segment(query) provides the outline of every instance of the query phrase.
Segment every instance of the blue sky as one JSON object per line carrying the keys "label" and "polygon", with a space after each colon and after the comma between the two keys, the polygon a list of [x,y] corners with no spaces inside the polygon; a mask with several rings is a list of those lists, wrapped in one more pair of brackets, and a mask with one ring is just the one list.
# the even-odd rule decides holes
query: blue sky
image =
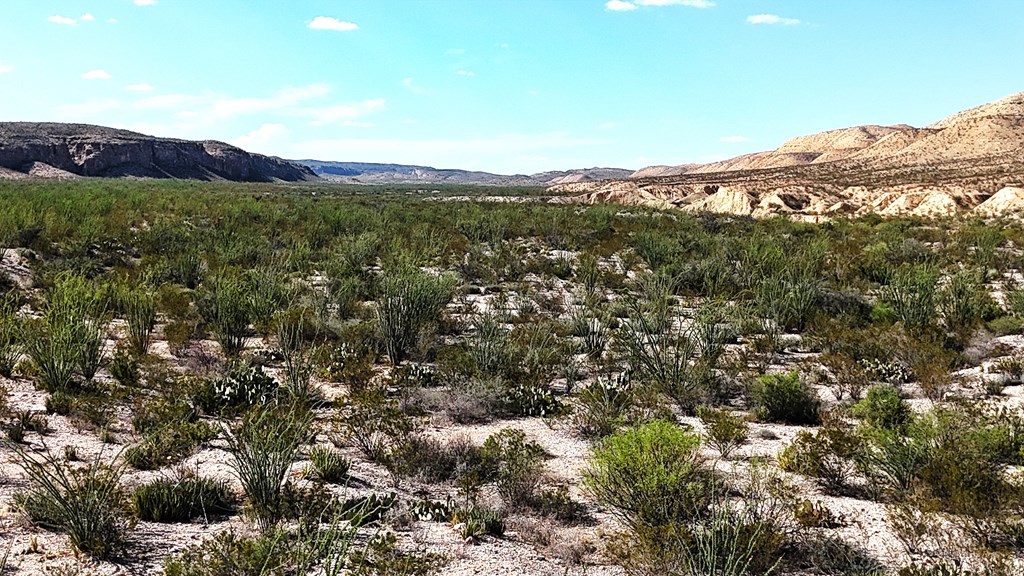
{"label": "blue sky", "polygon": [[225,140],[253,151],[293,158],[404,163],[517,173],[600,165],[624,167],[709,161],[771,148],[796,135],[859,124],[905,123],[927,125],[957,111],[1024,90],[1024,0],[270,0],[3,0],[0,16],[0,120],[83,122],[126,128],[160,136]]}

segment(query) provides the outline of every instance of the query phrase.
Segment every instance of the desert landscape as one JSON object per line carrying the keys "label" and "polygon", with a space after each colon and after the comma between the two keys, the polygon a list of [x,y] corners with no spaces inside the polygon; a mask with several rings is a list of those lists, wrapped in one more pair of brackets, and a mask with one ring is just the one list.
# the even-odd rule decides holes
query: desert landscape
{"label": "desert landscape", "polygon": [[1024,571],[1024,96],[1007,76],[1024,45],[1014,28],[1024,7],[988,1],[955,12],[913,2],[865,9],[837,3],[791,3],[794,14],[749,14],[735,3],[695,0],[544,1],[347,3],[332,17],[320,3],[185,3],[133,0],[89,12],[76,0],[11,7],[0,25],[0,420],[0,576],[1020,576]]}

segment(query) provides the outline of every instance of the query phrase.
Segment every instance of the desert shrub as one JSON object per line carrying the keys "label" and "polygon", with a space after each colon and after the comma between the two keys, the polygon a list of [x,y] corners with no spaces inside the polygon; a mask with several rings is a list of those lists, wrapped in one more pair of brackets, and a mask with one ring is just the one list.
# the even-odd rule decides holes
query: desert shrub
{"label": "desert shrub", "polygon": [[447,481],[468,473],[483,474],[484,453],[482,449],[472,443],[468,436],[460,435],[445,441],[439,440],[420,434],[412,434],[404,441],[397,444],[388,455],[386,465],[392,473],[402,477],[416,477],[431,483]]}
{"label": "desert shrub", "polygon": [[718,450],[722,457],[727,459],[732,452],[746,441],[748,436],[748,426],[742,418],[724,410],[718,410],[706,406],[698,409],[697,414],[705,429],[706,440],[709,445]]}
{"label": "desert shrub", "polygon": [[265,534],[273,529],[280,519],[280,499],[282,483],[302,444],[308,440],[313,415],[301,407],[280,406],[253,409],[246,413],[241,422],[230,427],[228,431],[228,450],[232,457],[232,466],[244,489],[249,506],[249,512]]}
{"label": "desert shrub", "polygon": [[793,512],[796,522],[801,526],[807,528],[835,528],[839,527],[843,524],[837,516],[823,503],[805,499],[797,502]]}
{"label": "desert shrub", "polygon": [[16,496],[15,503],[35,523],[46,528],[66,532],[74,548],[83,554],[99,558],[107,557],[121,548],[127,535],[128,523],[124,507],[124,495],[120,484],[122,469],[104,466],[97,460],[84,467],[73,468],[48,451],[43,452],[38,459],[22,450],[16,450],[20,465],[31,481],[31,489]]}
{"label": "desert shrub", "polygon": [[367,389],[361,393],[351,395],[340,411],[336,424],[338,441],[354,443],[367,458],[376,461],[384,459],[392,448],[402,442],[416,427],[415,421],[400,408],[397,402],[386,397],[383,391],[376,389]]}
{"label": "desert shrub", "polygon": [[694,333],[694,326],[675,316],[666,301],[667,297],[663,292],[661,296],[655,294],[647,304],[632,304],[629,315],[617,334],[618,342],[622,347],[634,378],[638,383],[651,385],[670,396],[685,410],[692,410],[706,397],[708,390],[706,377],[714,366],[701,362],[701,347]]}
{"label": "desert shrub", "polygon": [[856,400],[860,398],[864,388],[869,384],[867,370],[859,363],[848,355],[840,353],[826,353],[817,358],[820,363],[828,372],[827,381],[837,400],[842,400],[846,397]]}
{"label": "desert shrub", "polygon": [[967,270],[958,270],[939,291],[937,295],[937,304],[944,327],[963,343],[970,337],[971,333],[982,321],[986,310],[989,306],[990,297],[983,287],[983,280],[981,271]]}
{"label": "desert shrub", "polygon": [[580,350],[593,360],[599,360],[603,355],[610,339],[609,321],[601,314],[593,311],[588,311],[581,307],[575,307],[570,313],[568,321],[571,335],[579,339],[580,343]]}
{"label": "desert shrub", "polygon": [[64,391],[59,390],[49,394],[44,402],[47,413],[68,416],[73,411],[75,397]]}
{"label": "desert shrub", "polygon": [[155,470],[171,464],[177,464],[192,454],[199,445],[210,441],[218,436],[217,428],[199,420],[167,422],[146,430],[142,440],[126,448],[123,454],[126,463],[138,470]]}
{"label": "desert shrub", "polygon": [[561,522],[569,524],[578,523],[589,518],[586,507],[582,504],[572,499],[568,489],[565,485],[560,485],[553,489],[542,489],[537,492],[529,505],[532,510],[541,515],[553,518]]}
{"label": "desert shrub", "polygon": [[636,395],[628,373],[620,373],[611,377],[598,376],[596,380],[580,392],[575,410],[572,417],[576,429],[584,436],[598,438],[606,436],[614,432],[628,421],[629,415],[636,402]]}
{"label": "desert shrub", "polygon": [[780,273],[773,274],[761,280],[755,291],[755,305],[761,317],[768,319],[781,329],[794,332],[802,332],[814,310],[819,297],[820,289],[817,282],[793,271],[788,270]]}
{"label": "desert shrub", "polygon": [[284,360],[285,390],[291,399],[308,403],[318,401],[320,395],[311,381],[316,367],[314,352],[307,342],[307,338],[317,338],[318,331],[315,321],[308,320],[304,309],[278,314],[275,323],[275,327],[278,338],[278,350]]}
{"label": "desert shrub", "polygon": [[544,473],[544,453],[540,446],[535,443],[527,441],[525,434],[520,430],[506,428],[492,435],[484,442],[481,453],[483,465],[492,469],[498,493],[507,507],[515,509],[527,506],[534,501]]}
{"label": "desert shrub", "polygon": [[862,446],[857,455],[857,466],[868,480],[877,495],[886,494],[901,498],[910,492],[921,469],[929,461],[931,448],[927,442],[918,437],[905,436],[900,433],[882,428],[866,430],[864,435],[867,442]]}
{"label": "desert shrub", "polygon": [[852,413],[861,418],[869,426],[898,433],[904,433],[910,421],[912,414],[909,404],[901,397],[898,388],[888,385],[875,385],[868,389],[866,397],[852,408]]}
{"label": "desert shrub", "polygon": [[938,280],[938,270],[932,265],[905,265],[897,269],[889,284],[883,289],[882,296],[883,302],[890,306],[896,319],[912,332],[921,332],[933,324],[936,312],[936,284]]}
{"label": "desert shrub", "polygon": [[236,278],[225,276],[217,276],[207,281],[203,292],[197,302],[200,313],[217,340],[226,356],[233,357],[238,355],[243,349],[252,318],[245,284]]}
{"label": "desert shrub", "polygon": [[453,295],[456,282],[452,276],[444,276],[434,277],[413,267],[387,272],[380,280],[380,292],[377,302],[377,318],[384,352],[395,365],[399,364],[416,344],[422,330],[431,322],[436,322]]}
{"label": "desert shrub", "polygon": [[11,378],[22,352],[22,321],[17,314],[17,304],[15,299],[8,296],[0,297],[0,377]]}
{"label": "desert shrub", "polygon": [[120,385],[129,388],[134,388],[138,386],[141,380],[140,366],[137,358],[119,349],[112,358],[109,367],[110,374]]}
{"label": "desert shrub", "polygon": [[799,432],[791,444],[780,452],[778,458],[780,468],[786,471],[797,473],[815,478],[827,489],[834,492],[842,490],[846,487],[855,468],[855,458],[861,442],[860,438],[837,418],[833,416],[827,419],[822,427],[815,433],[804,431]]}
{"label": "desert shrub", "polygon": [[284,272],[276,266],[261,266],[247,270],[243,281],[249,314],[252,322],[262,334],[267,334],[271,329],[275,315],[286,306],[290,298],[289,289],[284,279]]}
{"label": "desert shrub", "polygon": [[820,401],[814,391],[802,380],[797,372],[779,374],[766,374],[757,379],[751,390],[751,395],[757,408],[757,414],[760,419],[772,422],[779,422],[796,425],[814,425],[820,423]]}
{"label": "desert shrub", "polygon": [[713,497],[715,481],[713,474],[705,466],[698,452],[700,441],[698,436],[665,421],[654,421],[637,428],[616,433],[604,439],[595,450],[589,468],[584,475],[585,484],[601,503],[612,508],[615,514],[633,528],[666,526],[698,517],[706,513]]}
{"label": "desert shrub", "polygon": [[352,576],[388,576],[394,574],[400,574],[408,576],[424,576],[434,573],[442,562],[439,555],[403,551],[396,544],[396,537],[392,532],[379,534],[372,538],[364,548],[358,548],[351,553],[348,561]]}
{"label": "desert shrub", "polygon": [[156,301],[154,293],[142,284],[137,286],[126,286],[121,289],[118,295],[118,303],[128,327],[128,339],[131,351],[136,355],[145,355],[148,350],[151,337],[156,320]]}
{"label": "desert shrub", "polygon": [[452,514],[452,522],[457,525],[461,524],[460,535],[466,539],[478,539],[485,535],[497,537],[503,537],[505,530],[505,523],[499,511],[479,506],[472,506],[455,510]]}
{"label": "desert shrub", "polygon": [[186,522],[195,518],[206,518],[210,516],[230,513],[234,508],[235,500],[228,487],[225,483],[211,479],[198,477],[193,473],[179,473],[175,477],[155,480],[137,487],[132,495],[132,505],[138,518],[145,521],[160,522]]}
{"label": "desert shrub", "polygon": [[337,483],[342,481],[347,478],[350,467],[350,462],[338,451],[332,448],[324,446],[317,446],[310,450],[311,471],[313,477],[328,483]]}

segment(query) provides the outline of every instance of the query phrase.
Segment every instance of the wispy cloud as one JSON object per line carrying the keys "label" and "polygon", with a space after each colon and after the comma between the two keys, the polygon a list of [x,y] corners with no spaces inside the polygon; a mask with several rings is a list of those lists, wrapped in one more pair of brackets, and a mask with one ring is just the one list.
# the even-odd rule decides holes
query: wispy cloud
{"label": "wispy cloud", "polygon": [[111,79],[112,77],[109,73],[104,70],[100,69],[97,69],[81,74],[81,78],[89,80],[102,80]]}
{"label": "wispy cloud", "polygon": [[695,8],[710,8],[716,5],[714,1],[710,0],[610,0],[605,3],[605,9],[612,11],[631,11],[641,7],[674,6],[683,6]]}
{"label": "wispy cloud", "polygon": [[150,92],[156,89],[151,85],[146,83],[139,83],[137,84],[132,84],[125,86],[125,90],[136,92]]}
{"label": "wispy cloud", "polygon": [[467,77],[471,77],[475,76],[475,72],[466,70],[459,70],[455,73],[459,76]]}
{"label": "wispy cloud", "polygon": [[59,15],[50,16],[47,20],[50,22],[63,25],[76,25],[77,21],[76,19]]}
{"label": "wispy cloud", "polygon": [[10,73],[14,71],[16,69],[12,66],[7,64],[0,63],[0,74]]}
{"label": "wispy cloud", "polygon": [[320,126],[334,124],[365,127],[371,125],[364,122],[357,122],[356,120],[381,110],[385,107],[385,99],[379,98],[377,99],[368,99],[357,103],[341,104],[318,108],[314,107],[305,108],[297,111],[298,115],[307,116],[314,119],[310,122],[314,126]]}
{"label": "wispy cloud", "polygon": [[736,135],[737,136],[727,136],[719,138],[719,141],[725,143],[741,143],[749,141],[749,137]]}
{"label": "wispy cloud", "polygon": [[84,22],[90,22],[95,21],[95,16],[90,13],[84,13],[79,19]]}
{"label": "wispy cloud", "polygon": [[424,95],[429,93],[428,90],[420,86],[415,83],[413,78],[408,77],[403,79],[401,83],[403,87],[415,94],[420,95]]}
{"label": "wispy cloud", "polygon": [[151,6],[156,4],[158,0],[134,0],[134,4],[138,6]]}
{"label": "wispy cloud", "polygon": [[612,11],[631,11],[637,9],[637,5],[631,2],[620,0],[609,0],[605,5],[606,9]]}
{"label": "wispy cloud", "polygon": [[340,20],[333,17],[321,16],[317,16],[308,24],[308,28],[317,30],[348,31],[352,31],[358,29],[358,25],[354,23]]}
{"label": "wispy cloud", "polygon": [[787,18],[772,14],[760,14],[756,15],[747,16],[747,22],[753,24],[777,25],[792,26],[801,24],[801,20],[792,18]]}
{"label": "wispy cloud", "polygon": [[245,135],[232,140],[230,143],[243,149],[248,150],[266,149],[267,147],[278,143],[288,138],[290,131],[285,125],[276,123],[265,123],[255,130]]}

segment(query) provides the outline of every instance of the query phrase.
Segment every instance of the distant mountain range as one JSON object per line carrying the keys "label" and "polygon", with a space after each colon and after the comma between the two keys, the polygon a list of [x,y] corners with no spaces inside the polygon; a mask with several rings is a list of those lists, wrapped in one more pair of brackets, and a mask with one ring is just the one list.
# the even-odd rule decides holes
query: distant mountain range
{"label": "distant mountain range", "polygon": [[617,202],[687,210],[759,216],[786,214],[811,220],[842,214],[861,214],[943,216],[972,211],[989,216],[993,213],[1024,213],[1024,92],[959,113],[922,129],[903,124],[892,126],[866,125],[793,138],[775,150],[746,155],[715,163],[647,167],[624,179],[554,185],[551,191],[571,195],[583,202]]}
{"label": "distant mountain range", "polygon": [[306,167],[276,158],[250,153],[222,142],[212,141],[199,142],[148,136],[129,131],[84,124],[34,123],[0,123],[0,178],[16,179],[30,177],[61,178],[92,177],[139,177],[256,182],[317,180],[316,175]]}
{"label": "distant mountain range", "polygon": [[425,166],[352,162],[337,162],[313,160],[294,160],[294,162],[308,167],[319,176],[329,181],[372,184],[391,183],[459,184],[506,186],[544,186],[625,178],[633,174],[632,170],[612,168],[593,168],[545,172],[528,175],[502,175],[485,172],[454,169],[441,169]]}

